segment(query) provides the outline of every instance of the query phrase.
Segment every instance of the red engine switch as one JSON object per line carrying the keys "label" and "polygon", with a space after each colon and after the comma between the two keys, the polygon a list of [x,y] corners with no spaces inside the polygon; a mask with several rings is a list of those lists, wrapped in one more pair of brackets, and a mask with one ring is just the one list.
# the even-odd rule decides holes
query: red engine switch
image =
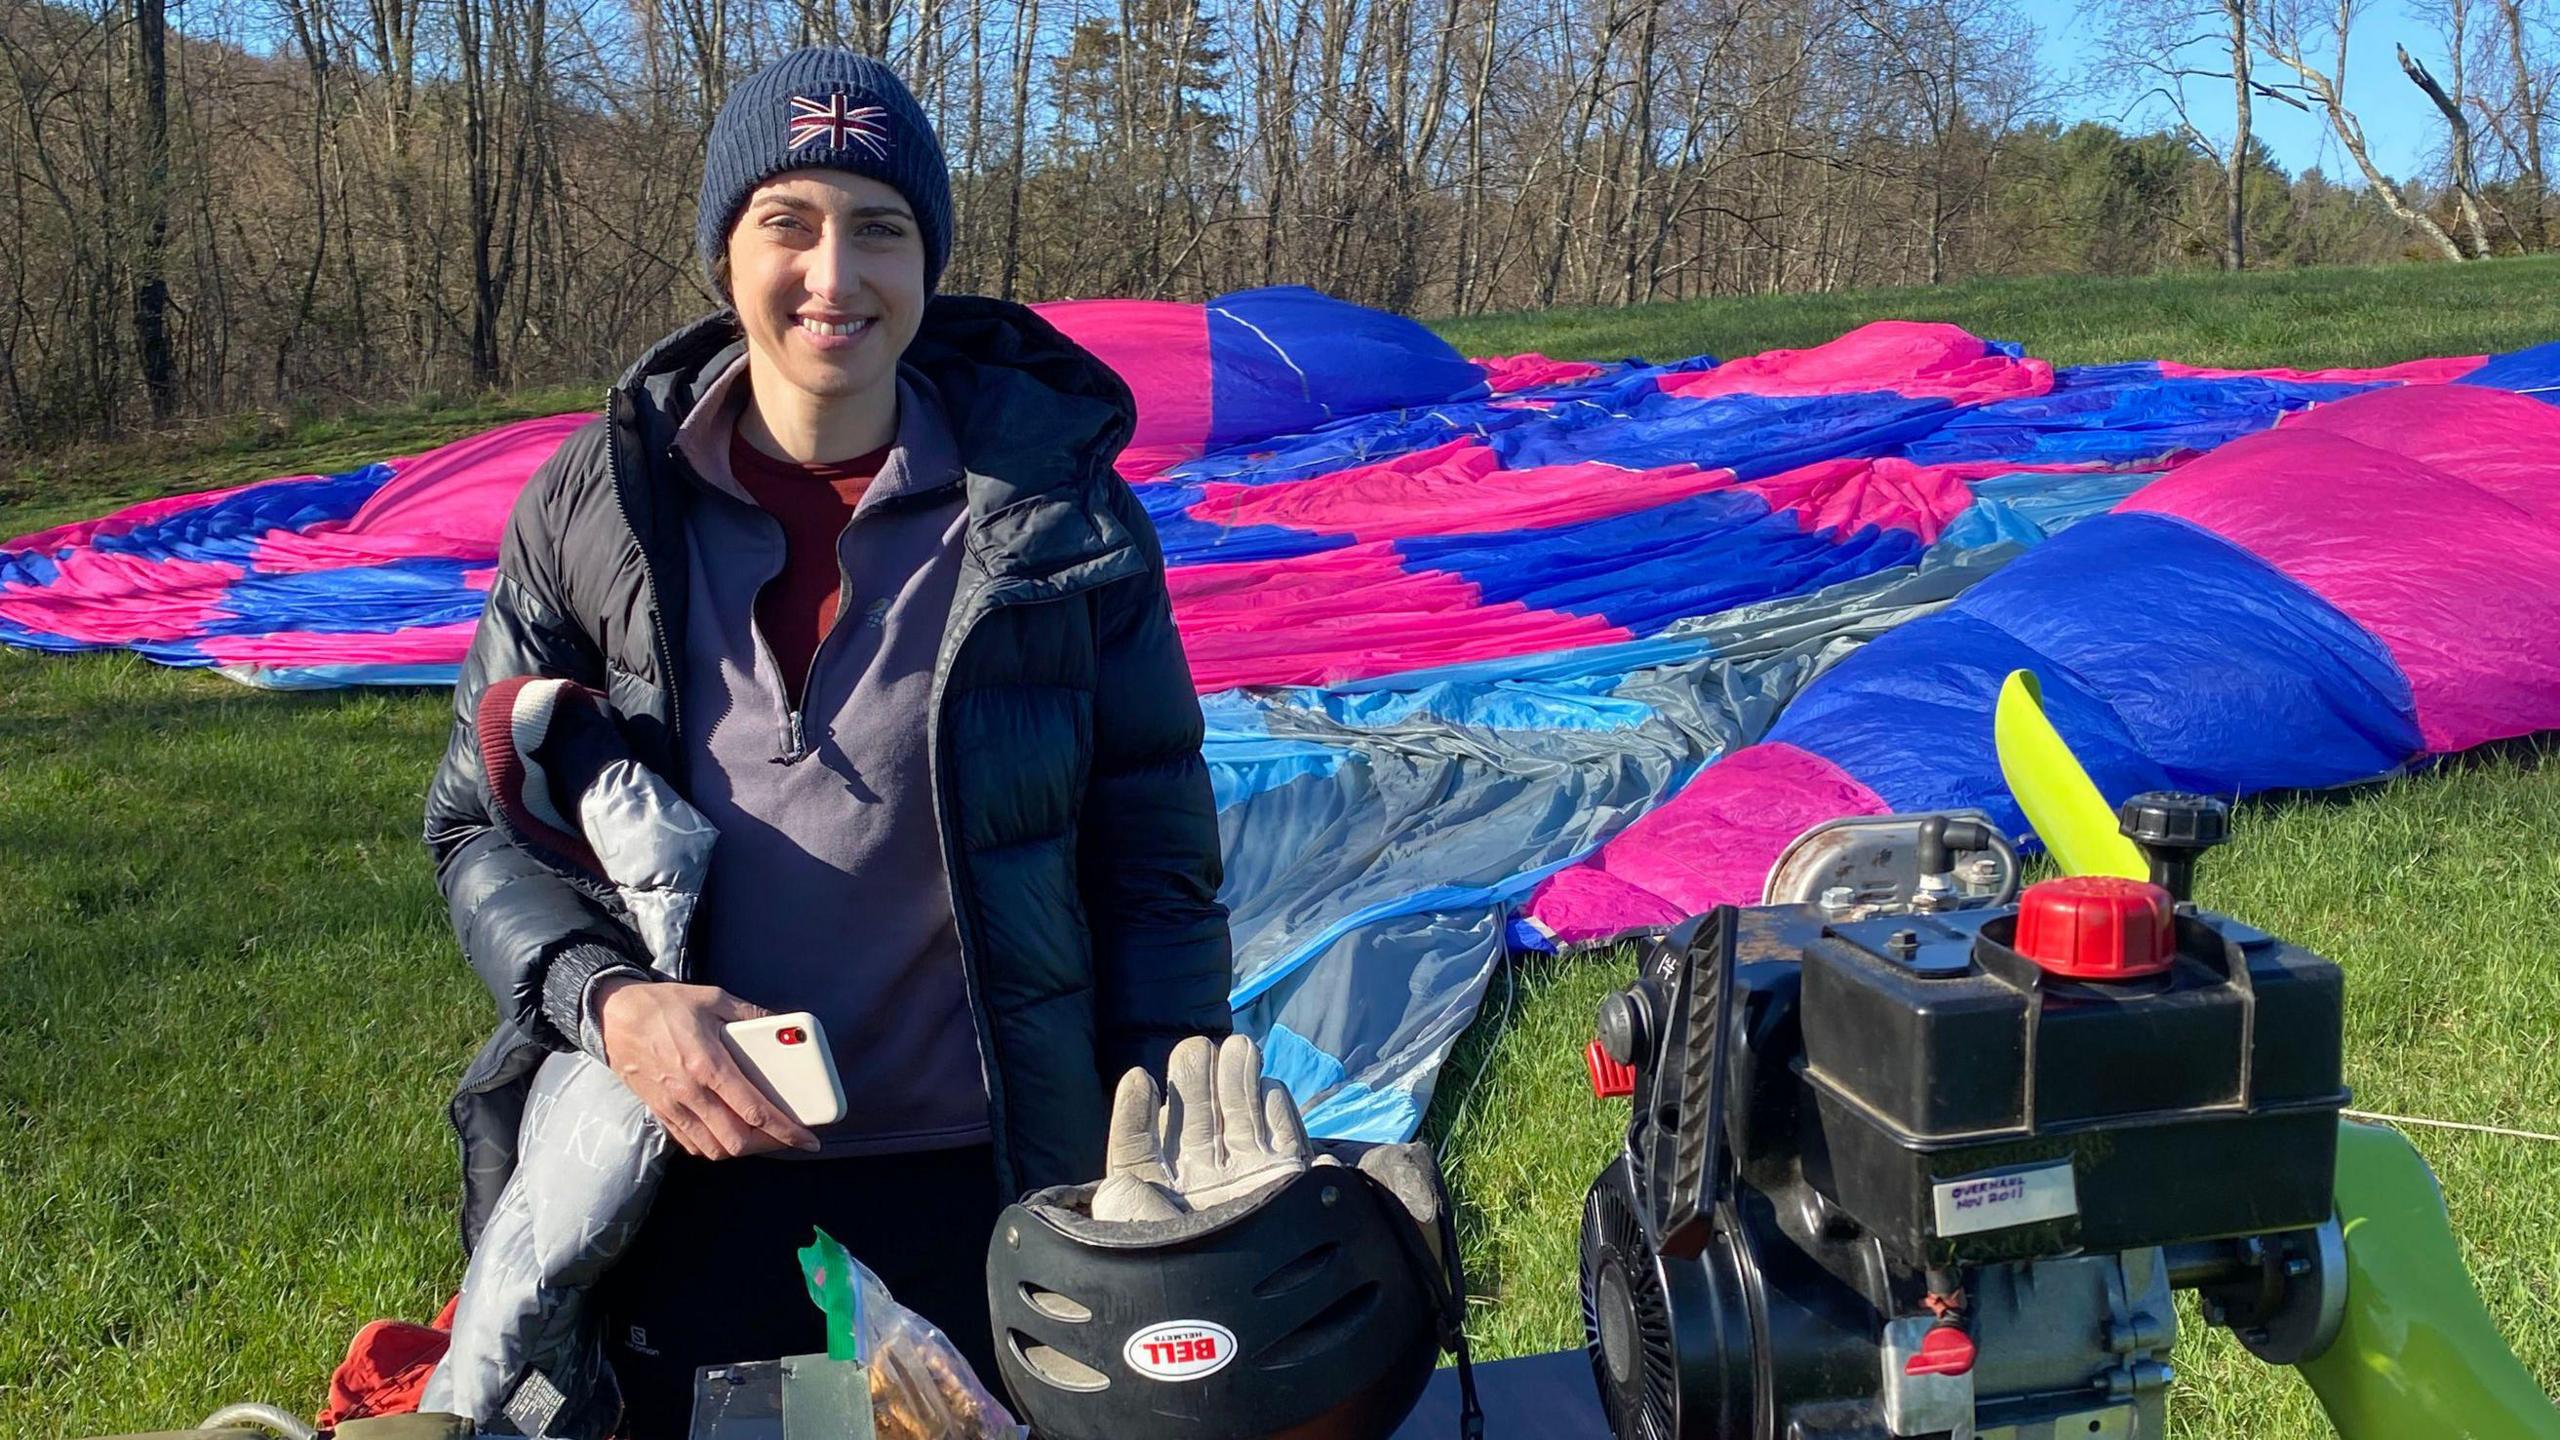
{"label": "red engine switch", "polygon": [[1906,1361],[1905,1372],[1909,1376],[1960,1375],[1968,1373],[1976,1361],[1976,1346],[1970,1334],[1958,1325],[1942,1324],[1932,1328],[1924,1336],[1919,1350]]}
{"label": "red engine switch", "polygon": [[1585,1058],[1595,1096],[1603,1099],[1632,1097],[1636,1076],[1632,1067],[1616,1061],[1607,1054],[1601,1041],[1595,1038],[1586,1049]]}
{"label": "red engine switch", "polygon": [[2022,898],[2015,938],[2015,949],[2048,973],[2067,978],[2094,981],[2128,980],[2161,973],[2170,967],[2175,948],[2173,900],[2167,890],[2151,883],[2112,876],[2074,876],[2043,881],[2029,887]]}

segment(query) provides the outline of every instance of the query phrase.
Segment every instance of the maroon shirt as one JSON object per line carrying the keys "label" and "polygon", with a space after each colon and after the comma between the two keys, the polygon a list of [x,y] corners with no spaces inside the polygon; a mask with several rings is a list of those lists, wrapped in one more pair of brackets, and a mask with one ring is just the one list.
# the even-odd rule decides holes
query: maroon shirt
{"label": "maroon shirt", "polygon": [[[916,1151],[983,1143],[989,1138],[988,1090],[941,845],[930,758],[935,664],[963,567],[967,517],[959,450],[937,396],[915,375],[900,375],[897,438],[850,524],[842,522],[846,496],[788,466],[792,486],[759,486],[778,508],[816,489],[829,512],[803,551],[731,468],[744,358],[701,394],[677,441],[703,486],[686,511],[689,556],[680,679],[688,722],[675,784],[720,834],[690,936],[695,978],[774,1011],[812,1010],[824,1025],[848,1095],[847,1120],[819,1131],[828,1156]],[[780,585],[786,559],[815,571],[821,592],[801,611],[814,638],[820,604],[840,599],[842,613],[805,669],[783,670],[758,609]]]}
{"label": "maroon shirt", "polygon": [[772,457],[750,444],[742,427],[733,433],[729,458],[733,477],[759,507],[779,521],[785,533],[786,557],[782,571],[757,595],[754,612],[757,626],[772,651],[795,709],[801,706],[816,648],[836,619],[842,582],[837,546],[844,528],[895,444],[840,462],[806,464]]}

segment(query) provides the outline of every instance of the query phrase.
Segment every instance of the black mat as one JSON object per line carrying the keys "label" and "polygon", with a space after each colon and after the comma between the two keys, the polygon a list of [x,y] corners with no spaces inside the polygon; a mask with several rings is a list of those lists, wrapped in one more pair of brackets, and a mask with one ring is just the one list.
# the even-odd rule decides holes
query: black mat
{"label": "black mat", "polygon": [[[1485,1440],[1612,1440],[1601,1411],[1591,1364],[1584,1350],[1577,1349],[1476,1365],[1477,1390],[1486,1416]],[[1459,1433],[1457,1372],[1450,1366],[1438,1370],[1414,1413],[1396,1433],[1393,1440],[1455,1440]]]}

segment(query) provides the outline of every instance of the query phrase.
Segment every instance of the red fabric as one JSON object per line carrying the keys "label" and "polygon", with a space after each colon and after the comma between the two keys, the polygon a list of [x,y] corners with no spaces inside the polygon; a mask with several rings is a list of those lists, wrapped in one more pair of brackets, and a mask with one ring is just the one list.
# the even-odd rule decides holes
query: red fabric
{"label": "red fabric", "polygon": [[730,459],[733,476],[754,501],[783,525],[786,542],[785,569],[757,595],[756,622],[780,668],[793,705],[799,706],[811,660],[836,616],[841,579],[836,545],[853,511],[889,454],[889,446],[846,461],[806,465],[772,457],[753,446],[741,431],[733,436]]}
{"label": "red fabric", "polygon": [[1207,482],[1188,512],[1194,519],[1231,527],[1268,526],[1350,535],[1357,541],[1391,541],[1411,536],[1543,528],[1612,516],[1734,486],[1734,472],[1677,464],[1639,471],[1601,462],[1508,469],[1496,449],[1469,438],[1283,485]]}
{"label": "red fabric", "polygon": [[[522,834],[555,851],[592,874],[603,875],[602,863],[582,835],[562,832],[537,816],[523,799],[527,765],[514,740],[513,711],[518,694],[541,676],[513,676],[493,682],[484,689],[475,717],[475,731],[489,792],[508,820]],[[572,686],[576,690],[592,696],[594,691]]]}
{"label": "red fabric", "polygon": [[1485,373],[1488,386],[1496,395],[1507,395],[1526,388],[1574,382],[1602,374],[1605,367],[1587,362],[1552,359],[1540,353],[1531,352],[1509,356],[1469,357]]}
{"label": "red fabric", "polygon": [[1880,815],[1891,809],[1875,792],[1830,760],[1782,742],[1766,742],[1737,750],[1701,772],[1671,800],[1622,830],[1587,861],[1551,876],[1534,890],[1524,918],[1562,947],[1578,946],[1638,928],[1663,928],[1719,904],[1752,904],[1760,901],[1768,874],[1791,841],[1813,825],[1842,816]]}
{"label": "red fabric", "polygon": [[351,1343],[345,1359],[331,1377],[327,1405],[315,1419],[324,1432],[350,1420],[373,1416],[414,1413],[433,1370],[447,1352],[458,1295],[449,1299],[430,1326],[395,1320],[375,1320],[361,1328]]}
{"label": "red fabric", "polygon": [[2374,391],[2315,408],[2295,422],[2226,443],[2135,493],[2117,511],[2170,515],[2229,541],[2330,604],[2382,643],[2408,682],[2424,750],[2443,754],[2560,725],[2560,655],[2550,641],[2560,630],[2560,483],[2550,459],[2560,441],[2560,409],[2512,392],[2458,385],[2426,385]]}
{"label": "red fabric", "polygon": [[1950,324],[1888,320],[1872,322],[1823,345],[1801,350],[1772,350],[1732,360],[1708,370],[1663,372],[1656,381],[1662,393],[1691,399],[1734,394],[1796,397],[1887,392],[1910,398],[1943,398],[1970,405],[2047,394],[2053,387],[2053,369],[2047,361],[2015,355]]}

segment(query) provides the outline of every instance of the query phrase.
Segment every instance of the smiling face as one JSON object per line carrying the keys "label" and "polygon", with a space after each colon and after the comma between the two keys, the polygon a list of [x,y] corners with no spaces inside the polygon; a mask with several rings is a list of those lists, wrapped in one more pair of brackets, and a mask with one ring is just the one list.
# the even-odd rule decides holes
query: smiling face
{"label": "smiling face", "polygon": [[909,205],[895,188],[870,178],[832,169],[805,169],[780,174],[753,191],[728,237],[726,274],[731,297],[753,353],[759,394],[776,381],[801,392],[821,406],[894,392],[897,361],[917,332],[926,300],[922,234]]}

